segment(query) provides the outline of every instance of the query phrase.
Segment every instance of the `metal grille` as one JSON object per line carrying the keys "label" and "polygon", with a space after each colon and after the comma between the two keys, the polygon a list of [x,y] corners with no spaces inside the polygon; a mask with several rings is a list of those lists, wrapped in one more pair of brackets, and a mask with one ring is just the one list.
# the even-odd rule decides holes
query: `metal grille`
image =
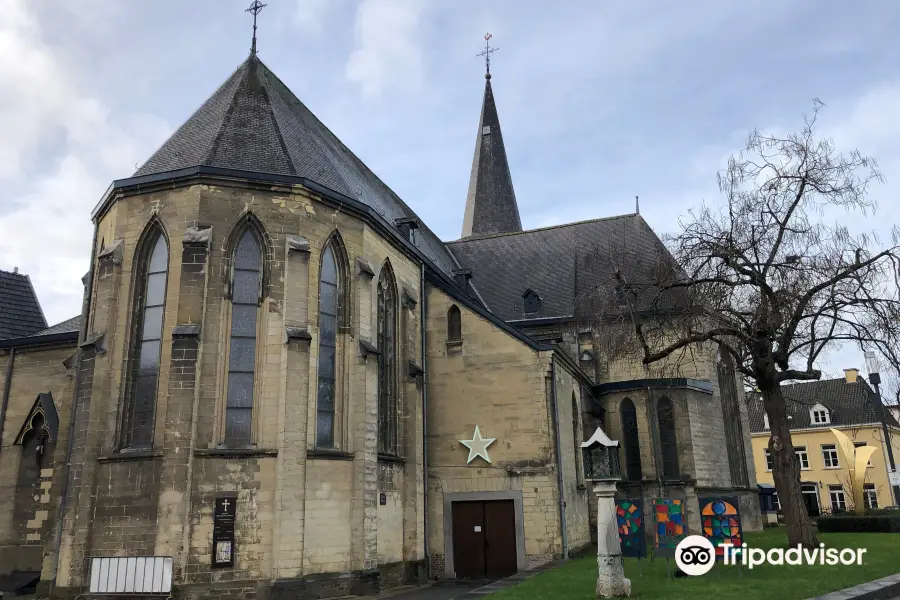
{"label": "metal grille", "polygon": [[593,448],[582,448],[584,467],[585,479],[590,480],[616,480],[620,479],[621,471],[617,446],[598,446]]}
{"label": "metal grille", "polygon": [[90,559],[90,585],[89,589],[91,594],[153,594],[168,595],[171,591],[172,585],[173,557],[152,556],[150,557],[99,557]]}

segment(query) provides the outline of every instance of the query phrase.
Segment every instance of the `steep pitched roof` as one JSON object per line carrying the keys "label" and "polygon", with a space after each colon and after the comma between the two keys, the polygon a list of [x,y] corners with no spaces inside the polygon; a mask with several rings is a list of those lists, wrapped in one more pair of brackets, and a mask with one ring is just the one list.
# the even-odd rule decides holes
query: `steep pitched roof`
{"label": "steep pitched roof", "polygon": [[[810,414],[811,408],[818,403],[829,409],[831,426],[849,426],[880,422],[876,407],[879,400],[867,382],[861,376],[855,383],[849,383],[843,378],[782,385],[781,389],[784,396],[792,430],[813,427]],[[747,398],[751,432],[758,433],[766,431],[762,398],[758,393],[748,393]],[[885,411],[888,424],[896,427],[900,426],[886,409]]]}
{"label": "steep pitched roof", "polygon": [[[633,214],[580,222],[516,233],[469,237],[447,244],[461,266],[472,270],[472,282],[491,311],[507,321],[536,318],[570,317],[574,315],[577,277],[579,289],[611,278],[608,267],[616,262],[609,254],[625,242],[631,252],[649,255],[660,250],[662,243],[640,215]],[[537,313],[524,313],[523,295],[528,288],[532,290],[542,299]]]}
{"label": "steep pitched roof", "polygon": [[24,337],[47,327],[47,324],[29,277],[23,274],[0,271],[0,339],[7,339]]}
{"label": "steep pitched roof", "polygon": [[482,108],[477,135],[463,222],[462,237],[481,234],[491,234],[523,231],[498,116],[497,109],[491,86],[490,74],[487,74]]}
{"label": "steep pitched roof", "polygon": [[[135,177],[152,175],[194,167],[218,167],[249,172],[302,177],[372,207],[390,223],[398,219],[415,217],[415,213],[328,129],[255,55],[251,55],[225,82],[135,173]],[[415,244],[448,276],[456,266],[440,239],[422,224],[415,232]]]}

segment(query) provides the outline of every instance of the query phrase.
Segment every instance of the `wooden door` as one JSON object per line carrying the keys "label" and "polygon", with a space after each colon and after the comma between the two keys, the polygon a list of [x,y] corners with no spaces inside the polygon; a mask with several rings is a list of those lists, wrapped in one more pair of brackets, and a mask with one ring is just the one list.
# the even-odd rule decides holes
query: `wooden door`
{"label": "wooden door", "polygon": [[452,511],[453,545],[454,570],[457,578],[466,579],[482,579],[486,577],[486,572],[484,534],[484,513],[483,502],[452,502]]}
{"label": "wooden door", "polygon": [[455,576],[461,579],[497,579],[515,574],[517,570],[516,537],[514,503],[511,499],[499,501],[452,502],[453,552]]}
{"label": "wooden door", "polygon": [[514,504],[513,500],[484,502],[485,526],[485,539],[486,573],[489,578],[501,578],[511,576],[517,572],[516,538]]}

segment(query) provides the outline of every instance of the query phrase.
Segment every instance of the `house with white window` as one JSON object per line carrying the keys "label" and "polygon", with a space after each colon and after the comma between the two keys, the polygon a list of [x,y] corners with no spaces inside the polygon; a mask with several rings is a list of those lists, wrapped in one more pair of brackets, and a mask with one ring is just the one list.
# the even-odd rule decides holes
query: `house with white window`
{"label": "house with white window", "polygon": [[[830,428],[837,429],[848,435],[857,447],[872,445],[879,447],[869,462],[864,482],[866,508],[881,508],[897,505],[900,489],[896,486],[897,476],[893,464],[900,456],[900,424],[856,369],[847,369],[843,378],[793,384],[782,386],[791,428],[791,435],[801,473],[801,491],[810,516],[842,512],[853,508],[849,467]],[[769,423],[759,394],[748,394],[753,459],[756,465],[757,482],[766,500],[764,509],[768,522],[775,522],[780,509],[777,493],[770,494],[774,483],[769,445],[770,435]]]}

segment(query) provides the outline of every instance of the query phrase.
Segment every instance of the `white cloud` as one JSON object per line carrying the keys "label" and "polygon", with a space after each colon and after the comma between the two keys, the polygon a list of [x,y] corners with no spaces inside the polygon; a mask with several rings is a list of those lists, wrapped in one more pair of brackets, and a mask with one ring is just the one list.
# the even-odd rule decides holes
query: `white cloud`
{"label": "white cloud", "polygon": [[322,32],[324,18],[329,9],[334,6],[334,0],[297,0],[294,20],[301,30],[307,33],[316,34]]}
{"label": "white cloud", "polygon": [[357,9],[354,28],[355,47],[346,65],[346,78],[359,86],[364,97],[371,99],[378,97],[389,87],[398,87],[408,90],[417,88],[423,80],[423,59],[421,45],[424,26],[424,16],[430,3],[426,0],[362,0]]}
{"label": "white cloud", "polygon": [[3,198],[0,220],[0,268],[11,271],[14,266],[31,277],[49,322],[55,323],[80,312],[82,288],[80,278],[87,272],[92,232],[89,213],[114,178],[133,173],[135,161],[146,156],[168,131],[167,124],[147,116],[120,116],[111,114],[101,99],[80,88],[70,69],[63,66],[57,50],[43,40],[40,25],[25,0],[7,0],[0,16],[0,52],[17,60],[0,61],[0,128],[5,134],[0,140],[0,183],[14,192]]}

